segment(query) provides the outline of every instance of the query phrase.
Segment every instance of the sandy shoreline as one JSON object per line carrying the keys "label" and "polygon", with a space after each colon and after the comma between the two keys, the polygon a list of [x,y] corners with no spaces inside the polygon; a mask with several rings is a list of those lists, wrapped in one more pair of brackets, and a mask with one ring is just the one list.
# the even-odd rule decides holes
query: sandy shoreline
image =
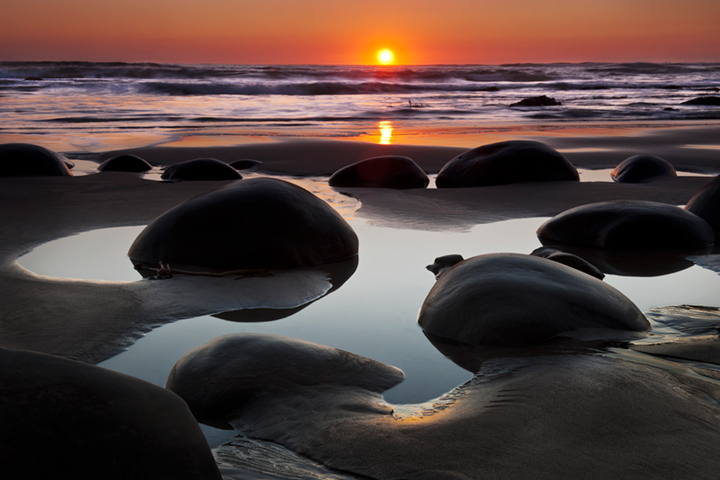
{"label": "sandy shoreline", "polygon": [[[684,401],[672,392],[675,385],[706,388],[678,374],[634,365],[618,368],[614,359],[574,359],[574,366],[554,356],[536,366],[519,368],[528,375],[505,380],[484,393],[471,385],[457,407],[428,421],[426,426],[406,424],[397,430],[388,418],[358,418],[344,426],[342,411],[326,423],[303,420],[306,429],[284,444],[334,467],[378,478],[481,478],[483,472],[498,478],[513,478],[536,465],[539,477],[550,478],[559,473],[597,478],[628,472],[632,476],[671,477],[683,467],[699,477],[711,478],[720,466],[710,442],[720,441],[720,424],[713,417],[716,407],[701,406],[698,401],[670,415],[667,426],[645,428],[670,400],[674,408],[681,409]],[[48,353],[95,364],[116,354],[145,331],[174,319],[166,301],[147,292],[147,282],[97,282],[49,278],[33,274],[14,263],[20,255],[47,241],[93,229],[145,224],[184,200],[222,187],[229,182],[197,182],[165,183],[147,180],[136,174],[107,172],[75,177],[0,177],[0,291],[4,293],[0,329],[0,347]],[[527,183],[468,189],[391,190],[354,188],[337,190],[361,200],[357,215],[374,224],[396,228],[452,232],[499,220],[553,215],[582,204],[619,199],[648,200],[681,205],[710,180],[705,176],[688,176],[641,184],[617,184],[609,182],[565,182]],[[184,147],[147,147],[82,156],[98,162],[121,153],[133,153],[160,167],[195,158],[210,157],[227,162],[245,157],[263,161],[256,174],[323,177],[346,165],[368,157],[392,154],[410,156],[429,174],[437,173],[448,160],[468,149],[460,147],[387,145],[333,140],[303,139],[232,146]],[[512,138],[540,140],[564,153],[577,166],[590,169],[611,168],[629,156],[642,153],[658,155],[673,163],[679,171],[720,173],[720,126],[639,129],[617,135],[542,136],[521,134]],[[607,439],[628,432],[615,423],[607,428],[583,416],[577,404],[568,415],[562,407],[598,394],[588,407],[608,417],[638,415],[630,424],[639,436],[657,435],[650,443],[638,446],[630,436],[613,446]],[[517,418],[510,410],[494,418],[482,414],[491,395],[509,388],[525,395],[520,403],[545,412],[534,420],[530,409]],[[660,464],[639,468],[636,459],[623,459],[624,449],[637,448],[637,455],[654,455],[657,460],[679,445],[686,444],[669,455],[675,460],[693,451],[693,457],[664,471]],[[638,377],[642,386],[626,401],[614,403],[603,387],[627,389]],[[582,441],[581,450],[595,470],[585,472],[582,460],[562,461],[567,449]],[[455,452],[447,459],[442,459],[432,435]],[[522,422],[536,422],[534,434],[524,437]],[[606,439],[594,438],[582,429],[602,429]],[[277,435],[275,426],[259,428],[269,439]],[[477,449],[494,458],[492,465],[485,465]],[[407,462],[397,463],[395,450],[409,456]],[[542,444],[547,435],[556,435],[557,444]],[[501,440],[495,445],[482,432],[491,432]],[[384,439],[377,444],[367,440],[379,434]],[[707,395],[720,398],[715,384]],[[430,474],[422,473],[423,461],[430,465]],[[653,399],[653,381],[658,386],[658,399]],[[357,448],[352,459],[343,449]],[[688,417],[692,417],[692,428],[683,429]],[[332,443],[324,437],[336,428]],[[579,419],[575,426],[567,426],[571,418]],[[588,369],[584,379],[578,369]],[[702,441],[703,450],[693,450]]]}

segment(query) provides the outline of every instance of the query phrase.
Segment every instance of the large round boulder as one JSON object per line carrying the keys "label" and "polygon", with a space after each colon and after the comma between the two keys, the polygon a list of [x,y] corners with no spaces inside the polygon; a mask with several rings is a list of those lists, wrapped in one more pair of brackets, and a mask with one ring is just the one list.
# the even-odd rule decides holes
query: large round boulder
{"label": "large round boulder", "polygon": [[579,175],[576,169],[562,154],[542,143],[533,141],[506,141],[482,146],[461,154],[448,162],[441,170],[436,179],[436,185],[440,188],[475,187],[488,186],[524,182],[555,181],[579,181]]}
{"label": "large round boulder", "polygon": [[614,288],[595,278],[564,265],[536,256],[516,254],[489,254],[473,257],[457,264],[440,276],[423,303],[418,320],[423,329],[432,334],[466,344],[499,347],[519,347],[542,344],[558,334],[585,328],[594,328],[645,331],[651,327],[635,304]]}
{"label": "large round boulder", "polygon": [[717,176],[706,185],[693,196],[686,205],[685,209],[705,220],[716,232],[720,232],[720,176]]}
{"label": "large round boulder", "polygon": [[429,184],[429,179],[425,173],[412,159],[402,156],[380,156],[363,160],[347,166],[335,172],[329,179],[329,184],[334,187],[363,187],[401,189],[424,188]]}
{"label": "large round boulder", "polygon": [[177,181],[212,181],[237,180],[243,178],[236,169],[218,160],[210,158],[201,158],[187,161],[172,165],[165,169],[161,176],[161,179]]}
{"label": "large round boulder", "polygon": [[615,182],[622,183],[640,183],[664,177],[676,177],[677,174],[673,165],[663,158],[651,155],[635,155],[626,159],[616,166],[611,173],[611,177]]}
{"label": "large round boulder", "polygon": [[19,143],[9,143],[0,145],[0,177],[21,176],[70,176],[72,175],[68,167],[68,160],[62,155],[42,147],[36,145]]}
{"label": "large round boulder", "polygon": [[147,478],[172,480],[221,479],[209,447],[193,415],[180,397],[164,389],[141,380],[94,366],[53,356],[31,352],[0,349],[0,423],[2,427],[0,438],[0,476],[7,479],[71,478],[78,480]]}
{"label": "large round boulder", "polygon": [[325,202],[302,188],[282,180],[267,178],[256,178],[230,185],[217,191],[190,199],[165,213],[148,225],[135,240],[128,253],[134,264],[155,269],[162,264],[169,265],[173,272],[218,273],[249,269],[283,269],[317,265],[346,259],[358,254],[358,240],[356,234],[343,218]]}
{"label": "large round boulder", "polygon": [[173,367],[165,387],[183,398],[195,415],[209,417],[225,416],[258,399],[276,397],[286,394],[291,394],[306,387],[356,387],[370,392],[381,393],[403,381],[403,373],[397,368],[345,351],[301,340],[276,335],[247,333],[220,336],[184,355]]}
{"label": "large round boulder", "polygon": [[98,166],[98,171],[115,171],[139,173],[143,173],[152,169],[152,165],[143,159],[137,156],[129,154],[123,154],[111,158],[105,161]]}
{"label": "large round boulder", "polygon": [[710,246],[714,243],[714,232],[708,223],[701,218],[681,208],[657,202],[641,201],[612,201],[589,204],[570,209],[552,218],[539,227],[537,234],[543,244],[565,244],[612,249],[652,248],[698,249]]}

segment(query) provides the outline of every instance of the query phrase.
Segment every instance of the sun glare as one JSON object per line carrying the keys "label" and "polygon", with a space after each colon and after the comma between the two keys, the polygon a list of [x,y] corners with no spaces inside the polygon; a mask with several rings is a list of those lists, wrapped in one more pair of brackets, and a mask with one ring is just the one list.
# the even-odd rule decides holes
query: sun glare
{"label": "sun glare", "polygon": [[379,62],[384,65],[388,65],[392,63],[394,60],[394,55],[391,50],[385,49],[378,52],[377,57]]}

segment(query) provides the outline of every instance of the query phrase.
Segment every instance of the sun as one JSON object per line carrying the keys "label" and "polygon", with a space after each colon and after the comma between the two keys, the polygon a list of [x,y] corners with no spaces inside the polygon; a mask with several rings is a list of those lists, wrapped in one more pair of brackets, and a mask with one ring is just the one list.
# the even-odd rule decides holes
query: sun
{"label": "sun", "polygon": [[377,55],[378,62],[384,65],[388,65],[394,62],[394,56],[393,52],[388,49],[384,49],[380,51],[379,51]]}

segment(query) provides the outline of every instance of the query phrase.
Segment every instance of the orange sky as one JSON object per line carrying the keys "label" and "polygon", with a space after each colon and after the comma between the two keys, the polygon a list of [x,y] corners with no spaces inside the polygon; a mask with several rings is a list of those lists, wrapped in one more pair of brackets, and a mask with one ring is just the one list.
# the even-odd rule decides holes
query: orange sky
{"label": "orange sky", "polygon": [[617,61],[720,61],[720,0],[366,0],[355,2],[340,0],[11,0],[0,3],[3,27],[0,31],[0,60],[152,61],[157,62],[276,64],[353,64],[376,63],[375,54],[381,47],[394,50],[397,63],[406,64]]}

